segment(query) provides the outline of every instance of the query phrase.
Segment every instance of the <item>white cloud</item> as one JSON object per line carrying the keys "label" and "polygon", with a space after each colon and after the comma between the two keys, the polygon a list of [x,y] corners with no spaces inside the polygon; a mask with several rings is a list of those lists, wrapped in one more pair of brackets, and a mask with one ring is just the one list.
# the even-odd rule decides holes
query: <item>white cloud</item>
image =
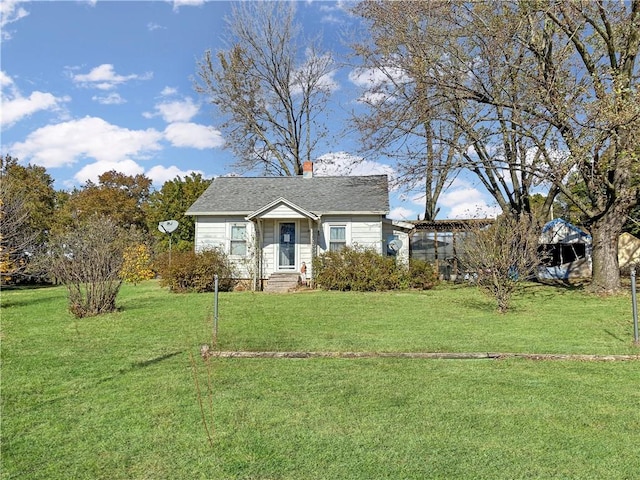
{"label": "white cloud", "polygon": [[316,90],[321,90],[327,93],[332,93],[339,90],[340,86],[335,79],[336,70],[330,70],[334,62],[330,55],[316,55],[310,48],[306,53],[307,57],[305,63],[295,72],[291,86],[292,94],[297,95],[302,94],[302,86],[309,83],[309,78],[316,78],[318,74],[324,71],[328,72],[319,77],[315,87]]}
{"label": "white cloud", "polygon": [[351,82],[355,85],[362,88],[367,88],[380,86],[388,81],[387,75],[379,69],[365,68],[356,68],[349,73],[348,77]]}
{"label": "white cloud", "polygon": [[451,209],[448,218],[457,219],[480,218],[495,218],[502,213],[501,209],[495,204],[489,205],[483,200],[476,202],[463,202],[456,205]]}
{"label": "white cloud", "polygon": [[391,210],[388,217],[392,219],[405,220],[414,220],[418,217],[415,211],[408,209],[404,207],[396,207]]}
{"label": "white cloud", "polygon": [[175,166],[165,167],[161,165],[156,165],[147,171],[145,175],[152,180],[154,185],[162,185],[166,182],[174,179],[179,176],[184,178],[194,173],[204,175],[203,171],[197,170],[182,170]]}
{"label": "white cloud", "polygon": [[440,196],[439,205],[449,209],[448,218],[485,218],[490,217],[494,218],[501,213],[501,209],[497,205],[486,198],[485,194],[476,188],[469,186],[467,182],[461,181],[456,183],[463,188],[450,188]]}
{"label": "white cloud", "polygon": [[8,87],[12,87],[14,84],[13,80],[3,71],[0,71],[0,88],[1,86],[3,90],[4,89]]}
{"label": "white cloud", "polygon": [[63,103],[71,101],[69,96],[57,97],[50,93],[34,91],[27,97],[22,96],[12,79],[5,72],[0,72],[0,83],[2,90],[0,97],[2,108],[0,115],[0,125],[7,127],[12,125],[20,120],[33,114],[39,111],[60,111]]}
{"label": "white cloud", "polygon": [[322,176],[349,176],[372,175],[387,175],[392,178],[395,174],[393,168],[388,165],[377,162],[366,160],[361,157],[350,154],[346,152],[332,152],[319,157],[314,165],[314,174]]}
{"label": "white cloud", "polygon": [[150,31],[154,31],[160,29],[165,29],[167,28],[163,26],[155,23],[153,22],[149,22],[147,25],[147,29]]}
{"label": "white cloud", "polygon": [[116,105],[126,103],[126,100],[117,93],[111,93],[105,96],[92,96],[92,100],[104,105]]}
{"label": "white cloud", "polygon": [[173,0],[173,10],[174,12],[178,12],[180,7],[187,6],[200,6],[204,4],[206,0]]}
{"label": "white cloud", "polygon": [[340,89],[340,85],[338,83],[335,79],[336,70],[334,70],[324,75],[319,79],[318,86],[324,90],[332,93]]}
{"label": "white cloud", "polygon": [[2,40],[8,40],[12,38],[12,33],[7,28],[10,23],[13,23],[29,15],[29,12],[20,5],[20,4],[25,2],[18,0],[2,0],[0,3],[0,31]]}
{"label": "white cloud", "polygon": [[75,174],[74,179],[79,183],[84,184],[88,179],[97,184],[99,175],[113,170],[126,175],[133,176],[144,173],[144,169],[134,161],[129,159],[118,161],[99,161],[85,166]]}
{"label": "white cloud", "polygon": [[363,91],[362,95],[357,101],[376,105],[393,96],[394,85],[409,82],[409,78],[402,69],[395,67],[389,67],[384,70],[377,68],[357,68],[351,71],[348,76],[349,80]]}
{"label": "white cloud", "polygon": [[[146,118],[152,118],[160,115],[167,123],[178,122],[188,122],[199,112],[199,106],[195,104],[189,96],[183,100],[177,101],[166,102],[158,104],[154,107],[155,111],[154,113],[146,112],[142,114]],[[166,88],[162,92],[169,91],[170,94],[174,93]]]}
{"label": "white cloud", "polygon": [[484,197],[481,191],[475,188],[460,188],[456,189],[449,189],[440,196],[439,202],[443,207],[451,208],[463,203],[471,203],[483,200]]}
{"label": "white cloud", "polygon": [[339,0],[334,3],[321,3],[319,9],[322,12],[326,14],[321,18],[321,22],[326,23],[344,23],[344,19],[339,17],[344,15],[349,16],[351,15],[350,9],[352,6],[352,2],[343,0]]}
{"label": "white cloud", "polygon": [[114,88],[118,85],[133,80],[148,80],[152,78],[152,73],[148,72],[144,74],[138,74],[120,75],[115,72],[113,64],[103,64],[93,68],[88,74],[76,74],[71,76],[73,82],[81,86],[89,88],[96,88],[102,90],[108,90]]}
{"label": "white cloud", "polygon": [[178,90],[176,88],[167,86],[161,91],[161,95],[164,96],[169,96],[177,94]]}
{"label": "white cloud", "polygon": [[100,162],[119,162],[126,158],[133,157],[143,158],[152,152],[161,149],[162,134],[154,129],[142,130],[131,130],[108,123],[101,118],[93,117],[84,118],[46,126],[38,129],[29,134],[25,141],[13,144],[10,149],[19,158],[50,168],[59,167],[76,163],[79,158],[92,158]]}
{"label": "white cloud", "polygon": [[179,122],[168,125],[164,132],[165,137],[173,146],[180,147],[187,147],[200,149],[217,148],[222,147],[225,143],[222,135],[219,131],[207,126],[193,123]]}

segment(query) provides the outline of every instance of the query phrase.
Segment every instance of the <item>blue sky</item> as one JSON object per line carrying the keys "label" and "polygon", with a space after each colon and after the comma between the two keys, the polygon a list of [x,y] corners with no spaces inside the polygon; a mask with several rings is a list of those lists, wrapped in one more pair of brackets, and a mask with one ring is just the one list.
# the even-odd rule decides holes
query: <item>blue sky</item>
{"label": "blue sky", "polygon": [[[111,169],[131,175],[143,173],[153,180],[157,189],[167,180],[196,171],[208,178],[234,173],[232,153],[224,147],[225,139],[217,127],[213,109],[193,89],[192,77],[196,74],[196,63],[207,49],[223,49],[224,18],[230,14],[232,3],[223,1],[205,2],[201,0],[151,1],[73,1],[29,2],[2,0],[0,75],[2,94],[1,129],[1,153],[19,158],[21,162],[42,165],[55,180],[56,189],[71,189]],[[342,67],[333,74],[331,141],[318,153],[320,159],[333,159],[333,167],[321,169],[320,174],[393,174],[393,166],[384,158],[368,158],[349,171],[358,150],[357,136],[347,133],[348,111],[358,107],[358,99],[367,77],[348,67]],[[341,2],[303,1],[297,3],[297,13],[305,35],[321,34],[324,47],[333,51],[336,58],[344,60],[348,51],[343,40],[345,32],[352,31],[358,21],[347,12],[347,4]],[[482,212],[495,215],[490,197],[470,178],[459,176],[441,198],[439,218],[470,217]],[[391,197],[391,218],[413,220],[423,211],[419,194],[394,191]]]}

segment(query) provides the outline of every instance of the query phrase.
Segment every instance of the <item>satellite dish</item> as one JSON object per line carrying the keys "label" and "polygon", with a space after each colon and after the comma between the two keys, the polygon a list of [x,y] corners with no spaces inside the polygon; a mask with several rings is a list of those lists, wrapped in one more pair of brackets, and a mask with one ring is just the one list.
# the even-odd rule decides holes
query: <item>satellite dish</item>
{"label": "satellite dish", "polygon": [[403,244],[401,240],[399,239],[393,239],[393,240],[389,242],[388,247],[391,251],[397,252],[402,248]]}
{"label": "satellite dish", "polygon": [[158,227],[159,231],[170,234],[176,230],[179,224],[178,221],[174,220],[166,220],[168,221],[159,222]]}

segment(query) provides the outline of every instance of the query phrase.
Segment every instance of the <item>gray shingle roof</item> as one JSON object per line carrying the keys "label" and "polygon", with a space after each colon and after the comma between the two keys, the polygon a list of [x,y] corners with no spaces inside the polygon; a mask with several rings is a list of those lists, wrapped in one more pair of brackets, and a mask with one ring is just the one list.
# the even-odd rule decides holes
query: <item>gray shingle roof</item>
{"label": "gray shingle roof", "polygon": [[217,177],[185,214],[192,215],[209,215],[235,213],[249,214],[278,199],[283,198],[317,215],[329,213],[372,213],[387,214],[389,210],[388,180],[386,175],[375,175],[371,176],[354,176],[332,177],[314,176],[308,179],[301,176],[291,177]]}

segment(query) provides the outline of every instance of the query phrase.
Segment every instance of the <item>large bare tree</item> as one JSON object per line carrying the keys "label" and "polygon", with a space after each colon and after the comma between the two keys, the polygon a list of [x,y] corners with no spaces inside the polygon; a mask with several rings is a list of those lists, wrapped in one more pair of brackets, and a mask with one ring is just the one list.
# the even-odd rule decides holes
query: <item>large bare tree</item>
{"label": "large bare tree", "polygon": [[367,1],[354,6],[353,11],[365,20],[367,31],[364,38],[351,44],[362,64],[355,70],[365,88],[358,102],[366,107],[366,113],[356,112],[353,116],[353,122],[360,134],[364,152],[383,155],[396,160],[398,186],[411,190],[421,189],[424,194],[424,220],[434,220],[439,211],[438,202],[440,195],[455,175],[456,161],[460,156],[457,149],[461,131],[448,117],[449,107],[436,98],[438,92],[433,89],[429,71],[434,50],[424,43],[424,38],[442,14],[442,5],[431,5],[427,2],[389,2]]}
{"label": "large bare tree", "polygon": [[317,41],[302,39],[299,28],[295,21],[295,2],[242,2],[234,5],[231,17],[227,19],[226,40],[229,48],[215,53],[208,50],[197,64],[196,90],[210,99],[223,122],[221,126],[226,135],[227,144],[237,157],[236,166],[243,171],[258,170],[269,175],[301,175],[303,162],[311,160],[317,143],[325,134],[324,124],[318,117],[324,112],[333,87],[332,75],[333,59],[329,53],[320,52]]}
{"label": "large bare tree", "polygon": [[[383,13],[391,8],[404,8],[411,12],[421,5],[420,25],[425,27],[420,41],[430,65],[425,70],[424,81],[434,93],[430,101],[439,106],[450,105],[451,120],[463,129],[460,152],[466,157],[466,166],[474,170],[505,211],[527,211],[530,186],[544,180],[551,186],[548,207],[555,193],[560,191],[583,211],[593,237],[593,290],[614,291],[621,287],[617,259],[617,240],[629,213],[638,200],[640,108],[639,74],[637,61],[640,39],[640,0],[623,2],[599,0],[563,2],[541,1],[462,2],[458,1],[401,3],[369,0],[370,12],[384,12],[373,17],[372,28],[386,28],[390,17]],[[566,181],[577,172],[588,195],[578,197]],[[430,19],[437,12],[437,21]]]}
{"label": "large bare tree", "polygon": [[[393,2],[378,0],[367,0],[358,4],[353,10],[365,20],[370,39],[354,44],[355,50],[366,66],[373,69],[384,81],[373,82],[363,100],[369,106],[369,115],[356,121],[367,147],[401,159],[399,169],[405,183],[413,186],[418,178],[425,179],[425,219],[433,219],[439,210],[437,206],[439,196],[449,180],[462,168],[473,171],[504,212],[517,216],[531,214],[530,197],[532,189],[543,181],[540,168],[546,153],[544,141],[540,142],[524,123],[527,113],[506,108],[500,103],[480,103],[459,86],[470,88],[478,86],[491,98],[508,98],[510,103],[521,94],[521,77],[527,73],[521,67],[525,60],[522,55],[523,46],[504,51],[504,38],[511,38],[514,27],[507,22],[481,41],[469,33],[470,16],[467,5],[462,2],[439,1],[425,2]],[[548,211],[554,198],[552,194],[544,207]],[[548,127],[541,135],[543,139],[550,132]]]}
{"label": "large bare tree", "polygon": [[[531,90],[536,94],[534,103],[529,107],[536,118],[553,126],[561,148],[568,153],[566,161],[550,171],[555,184],[584,214],[593,238],[593,272],[592,289],[596,291],[614,291],[621,288],[617,255],[618,238],[633,207],[637,204],[640,173],[640,69],[637,62],[640,49],[640,0],[624,2],[599,0],[594,1],[542,3],[522,12],[528,28],[519,40],[526,42],[535,59]],[[587,196],[578,195],[564,183],[568,171],[577,172],[586,188]]]}

